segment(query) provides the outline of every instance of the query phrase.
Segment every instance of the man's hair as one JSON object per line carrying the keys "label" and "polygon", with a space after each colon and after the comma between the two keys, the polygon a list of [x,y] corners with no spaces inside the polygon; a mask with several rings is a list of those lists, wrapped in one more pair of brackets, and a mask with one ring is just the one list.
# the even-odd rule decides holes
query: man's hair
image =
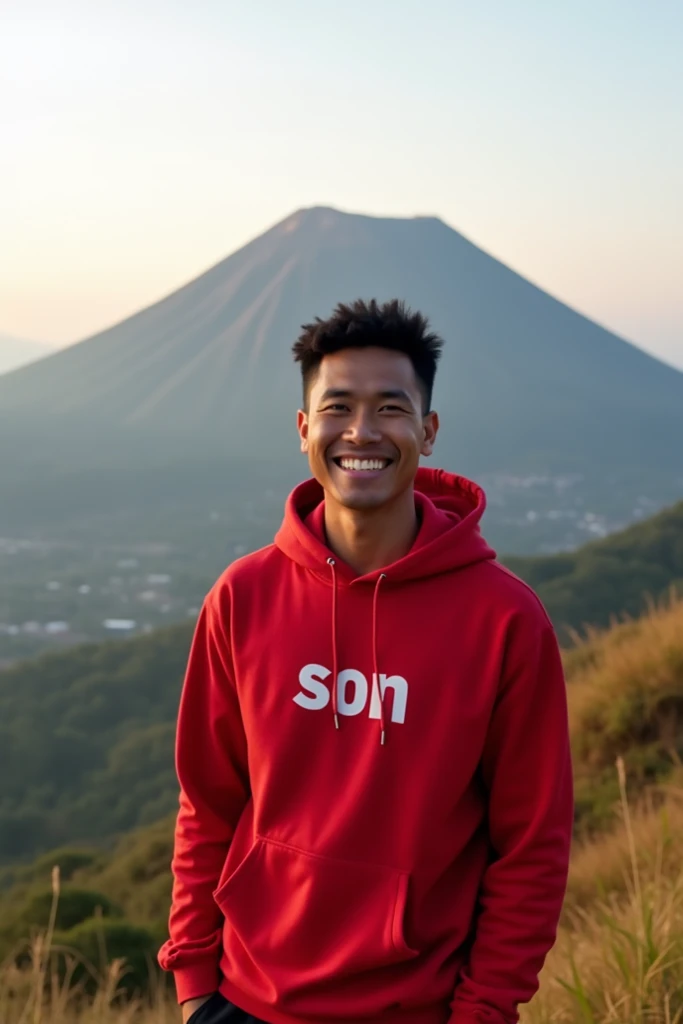
{"label": "man's hair", "polygon": [[303,381],[304,406],[307,407],[309,393],[324,356],[349,348],[379,347],[403,353],[410,358],[423,393],[424,413],[431,411],[432,392],[437,365],[443,345],[442,339],[430,329],[428,319],[420,313],[411,311],[402,300],[394,299],[380,305],[375,299],[368,301],[358,299],[351,304],[338,304],[332,316],[325,320],[317,317],[314,322],[302,326],[302,332],[292,349],[295,361],[300,363]]}

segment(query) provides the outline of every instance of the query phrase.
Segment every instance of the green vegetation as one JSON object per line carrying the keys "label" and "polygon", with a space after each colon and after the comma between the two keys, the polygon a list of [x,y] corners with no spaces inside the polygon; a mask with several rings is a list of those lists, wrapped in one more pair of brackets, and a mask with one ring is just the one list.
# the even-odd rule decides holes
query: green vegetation
{"label": "green vegetation", "polygon": [[[105,842],[130,829],[156,821],[176,807],[177,787],[173,763],[174,728],[180,688],[191,637],[191,626],[185,624],[128,641],[86,645],[14,665],[0,673],[0,864],[32,856],[67,842]],[[539,559],[506,561],[537,589],[565,640],[584,622],[606,624],[614,611],[641,612],[647,592],[659,595],[667,586],[678,585],[683,593],[683,503],[642,524],[571,554]],[[657,774],[664,753],[642,745],[643,775]],[[585,658],[596,646],[576,651],[568,663]],[[613,752],[610,748],[600,768],[610,772]],[[652,648],[660,658],[658,640]]]}
{"label": "green vegetation", "polygon": [[[16,864],[4,869],[0,881],[0,933],[5,939],[10,931],[12,938],[28,934],[31,925],[47,922],[52,894],[52,871],[59,866],[61,884],[60,909],[57,927],[67,929],[95,916],[95,907],[100,906],[102,916],[117,919],[124,917],[133,924],[164,930],[170,901],[171,881],[170,865],[174,816],[170,815],[152,825],[134,830],[123,836],[110,850],[65,847],[49,852],[28,865]],[[39,922],[35,921],[38,907],[45,912]]]}
{"label": "green vegetation", "polygon": [[532,586],[543,600],[556,627],[566,641],[572,630],[581,630],[587,625],[606,626],[621,614],[638,615],[645,609],[647,595],[657,598],[673,585],[683,594],[683,501],[643,522],[599,541],[592,542],[571,553],[545,557],[523,558],[509,557],[504,560],[507,566]]}
{"label": "green vegetation", "polygon": [[158,820],[174,806],[178,795],[173,761],[174,725],[183,671],[191,637],[190,627],[179,627],[132,641],[84,646],[17,665],[0,674],[0,862],[32,855],[65,842],[102,840],[133,827]]}
{"label": "green vegetation", "polygon": [[[683,753],[683,599],[671,598],[640,618],[593,634],[565,654],[577,808],[577,850],[574,854],[560,940],[545,973],[541,994],[524,1019],[545,1023],[553,1006],[552,1019],[565,1022],[624,1020],[676,1021],[653,1013],[660,1005],[678,1009],[683,975],[677,949],[683,949],[682,803],[679,799]],[[65,847],[43,855],[32,864],[12,864],[0,873],[0,957],[17,955],[22,939],[32,938],[49,917],[54,887],[54,865],[58,866],[61,886],[55,917],[55,944],[74,950],[89,964],[125,955],[130,969],[122,983],[129,991],[146,987],[157,950],[164,939],[170,897],[173,814],[149,826],[133,830],[110,849]],[[632,839],[628,844],[618,821],[627,783],[638,809],[630,826]],[[608,1017],[610,1002],[622,998],[625,1011],[618,1019]],[[594,1016],[576,1016],[584,996]],[[80,965],[75,974],[92,985],[91,975]],[[638,1008],[651,1008],[641,1019]]]}
{"label": "green vegetation", "polygon": [[[69,848],[61,848],[43,856],[32,864],[5,869],[0,879],[0,959],[21,964],[27,961],[31,944],[46,926],[56,894],[53,945],[57,948],[70,951],[78,958],[69,975],[69,983],[79,983],[91,991],[98,982],[98,971],[106,972],[106,962],[126,959],[126,973],[117,983],[129,992],[147,989],[158,949],[165,937],[171,886],[170,862],[172,849],[173,819],[168,818],[123,837],[112,851]],[[63,980],[67,972],[66,961],[59,959],[59,973]]]}

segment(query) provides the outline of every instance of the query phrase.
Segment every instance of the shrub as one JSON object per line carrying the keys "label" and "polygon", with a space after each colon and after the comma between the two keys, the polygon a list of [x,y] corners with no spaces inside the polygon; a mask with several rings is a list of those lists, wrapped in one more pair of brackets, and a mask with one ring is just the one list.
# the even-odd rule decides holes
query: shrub
{"label": "shrub", "polygon": [[[114,917],[121,916],[121,909],[101,892],[66,886],[62,888],[57,909],[56,928],[62,931],[67,931],[100,913],[103,917]],[[25,926],[25,932],[31,926],[45,927],[49,919],[53,896],[52,890],[46,890],[35,893],[30,897],[18,915],[19,923]]]}
{"label": "shrub", "polygon": [[145,992],[149,988],[155,968],[156,956],[159,944],[157,936],[150,930],[133,924],[123,919],[90,918],[67,931],[55,932],[53,940],[53,959],[59,975],[63,977],[67,969],[64,951],[75,953],[79,961],[73,971],[72,980],[74,984],[81,983],[87,991],[95,991],[109,972],[110,965],[116,961],[125,961],[119,986],[129,994]]}

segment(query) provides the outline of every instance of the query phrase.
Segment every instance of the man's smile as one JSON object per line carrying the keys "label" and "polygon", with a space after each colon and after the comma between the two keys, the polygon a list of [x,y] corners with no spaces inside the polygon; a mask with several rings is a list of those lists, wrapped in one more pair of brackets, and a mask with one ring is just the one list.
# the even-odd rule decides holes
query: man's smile
{"label": "man's smile", "polygon": [[332,459],[333,463],[339,468],[348,473],[357,474],[379,473],[385,470],[393,463],[392,459],[385,457],[369,457],[347,456],[339,456]]}

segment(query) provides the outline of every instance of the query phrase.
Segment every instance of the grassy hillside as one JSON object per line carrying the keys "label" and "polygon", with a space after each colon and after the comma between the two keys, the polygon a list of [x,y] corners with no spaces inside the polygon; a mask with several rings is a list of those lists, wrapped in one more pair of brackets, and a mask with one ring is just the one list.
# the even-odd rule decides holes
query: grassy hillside
{"label": "grassy hillside", "polygon": [[[0,863],[32,856],[68,841],[99,841],[158,819],[175,807],[176,787],[172,755],[178,698],[192,630],[183,625],[129,641],[87,645],[18,664],[0,673]],[[665,587],[678,584],[683,594],[683,503],[647,522],[570,555],[506,562],[533,585],[547,606],[564,640],[569,640],[572,628],[587,622],[605,624],[616,611],[641,612],[648,592],[659,595]],[[652,752],[643,752],[643,772],[651,771]],[[568,656],[569,672],[576,659]]]}
{"label": "grassy hillside", "polygon": [[668,779],[683,760],[683,600],[672,596],[671,600],[652,607],[641,619],[625,622],[602,633],[594,630],[588,640],[565,655],[575,781],[577,828],[583,834],[601,829],[617,804],[619,793],[614,767],[616,757],[623,757],[632,794],[656,787]]}
{"label": "grassy hillside", "polygon": [[587,624],[607,626],[614,616],[625,612],[632,615],[640,614],[644,606],[644,595],[658,596],[673,584],[683,593],[683,501],[645,521],[602,540],[590,543],[573,552],[554,556],[527,558],[507,557],[505,564],[534,587],[543,600],[556,627],[566,639],[569,635],[568,629],[580,629]]}
{"label": "grassy hillside", "polygon": [[[577,798],[577,837],[559,939],[543,972],[540,994],[522,1016],[523,1024],[544,1024],[551,1020],[567,1024],[647,1021],[668,1024],[683,1018],[683,769],[683,599],[652,608],[645,617],[594,635],[566,656]],[[132,989],[145,987],[156,950],[164,937],[169,903],[173,818],[168,817],[123,837],[113,850],[65,848],[49,852],[30,865],[8,867],[0,875],[0,962],[46,926],[53,897],[51,878],[54,865],[59,865],[61,890],[55,924],[55,943],[71,948],[89,961],[95,976],[104,950],[112,958],[123,955],[129,962],[129,974],[121,982],[115,966],[107,977],[105,960],[95,1014],[105,1024],[125,1024],[131,1011],[110,1006],[111,988],[118,982]],[[0,973],[0,1019],[7,1024],[17,1024],[31,992],[28,976],[17,972],[12,956]],[[155,985],[139,1024],[163,1024],[178,1019],[169,994]],[[53,989],[53,1024],[89,1024],[91,1019]],[[79,966],[83,983],[94,984],[89,973]],[[631,797],[631,811],[623,802],[627,787]]]}
{"label": "grassy hillside", "polygon": [[[681,1024],[683,1010],[683,788],[677,788],[657,810],[629,811],[614,828],[574,848],[567,897],[557,941],[542,972],[540,991],[530,1005],[521,1009],[521,1024]],[[48,1024],[126,1024],[177,1024],[179,1014],[168,985],[153,985],[148,995],[136,1003],[120,1005],[111,998],[122,969],[116,965],[101,969],[95,955],[96,971],[102,976],[93,1004],[85,1004],[55,984],[38,1016],[34,994],[40,987],[28,972],[20,972],[9,962],[0,967],[0,1020],[5,1024],[21,1024],[29,1019]],[[141,960],[132,941],[127,948],[129,963]],[[109,939],[112,929],[100,928],[100,934]]]}

